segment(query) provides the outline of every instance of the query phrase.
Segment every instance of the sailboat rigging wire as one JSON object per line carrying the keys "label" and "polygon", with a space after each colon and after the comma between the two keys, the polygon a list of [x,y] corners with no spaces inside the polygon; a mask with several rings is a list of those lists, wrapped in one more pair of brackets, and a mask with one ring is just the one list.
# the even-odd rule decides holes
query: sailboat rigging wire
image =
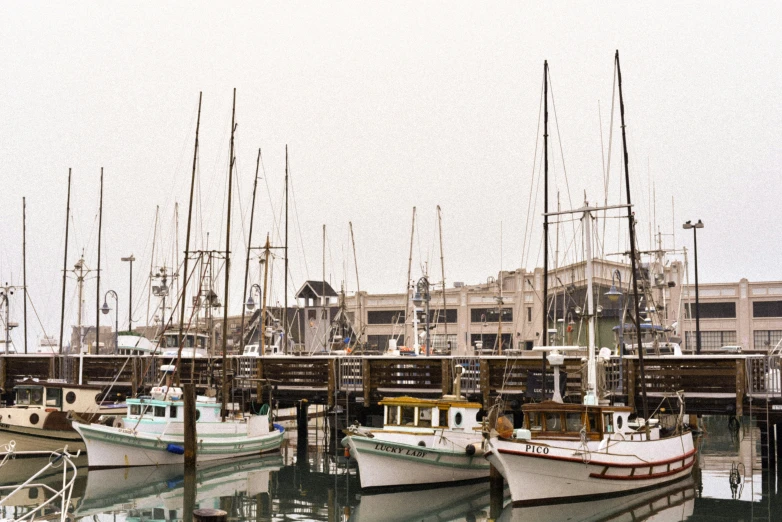
{"label": "sailboat rigging wire", "polygon": [[[551,75],[549,70],[548,79],[551,90],[551,95],[555,126],[557,131],[557,137],[560,151],[560,155],[562,162],[562,168],[564,176],[566,191],[570,208],[574,208],[570,192],[569,183],[565,162],[564,154],[558,120],[554,93],[553,88],[553,83],[550,77]],[[575,227],[573,232],[575,233]],[[553,155],[552,160],[553,162]]]}
{"label": "sailboat rigging wire", "polygon": [[[293,169],[289,166],[289,179],[290,193],[292,200],[296,226],[299,236],[299,245],[301,249],[300,256],[300,262],[304,262],[304,268],[305,280],[309,280],[309,273],[306,256],[306,253],[303,241],[303,235],[301,231],[301,223],[297,206],[297,201],[294,188],[292,171]],[[295,288],[295,282],[291,274],[286,274],[286,276]]]}
{"label": "sailboat rigging wire", "polygon": [[[537,163],[539,142],[541,133],[537,132],[533,157],[532,168],[530,179],[530,190],[528,200],[526,222],[524,228],[524,234],[522,246],[521,261],[521,266],[526,268],[528,259],[525,255],[529,255],[528,246],[531,250],[531,241],[530,237],[532,229],[532,220],[530,214],[535,215],[532,203],[533,199],[533,194],[536,194],[538,189],[537,186],[534,191],[536,177],[538,179],[538,188],[540,182],[539,169],[537,177],[535,174]],[[543,96],[544,88],[541,84],[541,92],[539,102],[539,112],[538,116],[537,129],[541,128],[540,127],[543,103]]]}
{"label": "sailboat rigging wire", "polygon": [[[611,163],[611,156],[613,140],[613,128],[615,119],[614,114],[616,102],[616,84],[617,86],[616,76],[617,72],[616,63],[614,63],[614,73],[612,87],[611,112],[609,122],[609,134],[608,147],[607,162],[604,166],[604,192],[605,206],[607,206]],[[605,237],[605,229],[607,224],[606,217],[607,211],[603,210],[603,234]],[[621,182],[620,184],[620,197],[619,199],[621,204],[622,199]],[[602,123],[601,125],[601,146],[602,144]],[[618,225],[620,231],[622,225]]]}

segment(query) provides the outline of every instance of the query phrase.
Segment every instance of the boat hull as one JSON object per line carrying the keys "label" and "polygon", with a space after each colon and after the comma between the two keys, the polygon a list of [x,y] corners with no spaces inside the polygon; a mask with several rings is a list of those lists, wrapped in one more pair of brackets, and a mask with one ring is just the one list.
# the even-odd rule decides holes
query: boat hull
{"label": "boat hull", "polygon": [[362,436],[347,436],[341,444],[350,448],[350,454],[357,460],[362,489],[416,486],[483,480],[487,480],[489,476],[489,464],[478,451],[470,455],[465,450],[465,446],[450,444],[443,449],[431,447],[432,443],[426,447],[394,441]]}
{"label": "boat hull", "polygon": [[[181,464],[185,461],[182,453],[184,445],[184,437],[180,434],[165,435],[139,432],[129,428],[112,427],[95,424],[88,425],[74,423],[74,427],[81,435],[87,448],[90,469],[101,468],[140,466],[153,466],[169,464]],[[278,429],[265,434],[253,437],[223,434],[212,436],[198,435],[197,458],[199,462],[210,461],[266,453],[279,449],[284,433]]]}
{"label": "boat hull", "polygon": [[514,506],[523,506],[567,502],[577,502],[589,499],[607,498],[655,488],[690,476],[696,457],[691,434],[687,431],[684,435],[649,441],[633,440],[613,440],[608,444],[592,441],[585,443],[564,440],[522,441],[491,438],[487,444],[486,458],[506,478]]}

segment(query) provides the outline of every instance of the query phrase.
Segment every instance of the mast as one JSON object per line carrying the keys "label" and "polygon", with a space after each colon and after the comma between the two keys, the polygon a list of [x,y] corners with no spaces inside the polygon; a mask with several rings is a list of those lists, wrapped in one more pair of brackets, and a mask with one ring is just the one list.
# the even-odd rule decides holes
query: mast
{"label": "mast", "polygon": [[230,270],[230,236],[231,214],[232,180],[232,174],[234,163],[234,138],[236,126],[235,122],[236,90],[234,87],[233,94],[233,102],[229,161],[228,184],[227,215],[225,255],[225,293],[223,306],[224,310],[222,345],[222,377],[221,381],[222,385],[222,422],[225,422],[227,413],[227,354],[228,316],[229,278]]}
{"label": "mast", "polygon": [[[644,419],[648,422],[648,411],[645,378],[644,353],[641,344],[640,315],[639,306],[639,296],[637,278],[637,269],[635,227],[634,216],[631,207],[631,199],[628,164],[628,153],[626,140],[625,116],[623,99],[621,73],[618,49],[615,55],[615,62],[617,73],[622,133],[623,153],[628,214],[628,219],[632,274],[634,303],[634,322],[637,341],[637,351],[639,358],[643,411]],[[647,438],[649,433],[647,428]]]}
{"label": "mast", "polygon": [[100,184],[99,222],[98,235],[98,250],[97,273],[96,296],[96,324],[95,347],[95,353],[100,353],[100,345],[99,341],[100,337],[100,315],[101,311],[100,288],[101,262],[102,217],[103,195],[103,167],[101,167]]}
{"label": "mast", "polygon": [[597,382],[595,362],[595,323],[593,285],[593,263],[591,227],[592,227],[592,215],[589,209],[588,202],[585,202],[586,209],[583,215],[584,238],[586,251],[586,268],[587,290],[587,313],[589,318],[588,339],[588,385],[586,394],[584,400],[584,404],[597,404],[598,399],[597,388]]}
{"label": "mast", "polygon": [[[326,317],[325,278],[326,254],[326,226],[324,223],[322,229],[322,284],[321,307],[321,320],[325,319]],[[329,340],[329,328],[325,327],[323,348],[327,351],[327,344]]]}
{"label": "mast", "polygon": [[264,273],[264,279],[262,303],[262,308],[260,320],[261,333],[260,337],[261,341],[260,348],[260,353],[262,357],[265,352],[266,321],[266,307],[267,291],[268,269],[270,250],[269,234],[267,232],[266,244],[265,242]]}
{"label": "mast", "polygon": [[[547,61],[544,61],[544,226],[544,255],[542,303],[543,307],[542,320],[542,341],[541,346],[548,346],[548,238],[548,108],[547,104],[548,80],[548,66]],[[541,399],[545,399],[546,389],[545,377],[546,367],[546,357],[544,352],[542,358],[542,365],[541,386],[542,394]]]}
{"label": "mast", "polygon": [[[187,284],[189,279],[188,268],[193,205],[195,181],[198,150],[198,142],[200,126],[200,120],[202,100],[202,92],[200,92],[198,110],[193,162],[189,202],[184,263],[183,271],[184,273],[184,280],[182,286],[180,318],[179,329],[179,346],[177,359],[178,364],[184,342],[184,337],[183,333],[185,316]],[[179,385],[180,381],[179,372],[176,372],[176,384]]]}
{"label": "mast", "polygon": [[288,254],[288,180],[289,173],[288,158],[288,147],[286,143],[285,154],[285,225],[284,268],[284,299],[283,322],[283,341],[284,339],[283,353],[287,355],[288,341],[288,321],[287,317],[288,309],[288,265],[289,261]]}
{"label": "mast", "polygon": [[[24,317],[24,343],[25,355],[28,351],[27,330],[27,295],[26,272],[26,200],[23,196],[23,271]],[[8,351],[8,344],[6,344],[6,354]]]}
{"label": "mast", "polygon": [[[353,253],[354,259],[354,264],[356,273],[357,291],[358,319],[360,321],[363,323],[362,309],[360,288],[356,254],[355,243],[352,225],[352,222],[349,222],[349,226],[350,230]],[[362,332],[363,328],[360,327],[358,333],[359,337],[358,341],[360,344],[361,340]]]}
{"label": "mast", "polygon": [[[412,255],[413,251],[413,244],[415,227],[416,207],[413,207],[412,218],[409,255],[408,270],[406,286],[406,299],[405,314],[407,315],[409,311],[410,292],[411,280]],[[405,318],[405,329],[403,341],[405,344],[407,341],[407,317]]]}
{"label": "mast", "polygon": [[261,150],[259,147],[253,189],[251,208],[250,224],[248,237],[246,263],[245,270],[243,295],[242,306],[242,312],[240,330],[240,342],[239,353],[242,354],[244,346],[244,334],[245,312],[245,303],[247,299],[247,292],[248,276],[250,259],[252,240],[252,236],[256,195],[259,167],[261,154]]}
{"label": "mast", "polygon": [[439,236],[442,278],[443,306],[443,319],[444,325],[445,345],[448,346],[448,327],[446,297],[446,293],[444,263],[444,257],[442,235],[442,226],[441,207],[437,205]]}
{"label": "mast", "polygon": [[68,179],[68,185],[66,211],[66,222],[65,241],[64,256],[63,277],[62,290],[61,313],[60,335],[59,344],[59,353],[62,353],[63,345],[64,322],[65,302],[66,279],[67,275],[67,263],[68,241],[69,222],[70,204],[71,180],[71,168],[69,168]]}
{"label": "mast", "polygon": [[[149,324],[150,307],[152,292],[152,283],[154,275],[154,270],[155,248],[157,235],[157,231],[159,211],[159,204],[156,207],[155,219],[153,229],[153,238],[151,252],[148,285],[148,292],[146,320],[146,324]],[[161,327],[165,327],[165,308],[161,318]],[[159,331],[159,328],[156,328],[156,338]],[[178,251],[178,244],[177,249]]]}

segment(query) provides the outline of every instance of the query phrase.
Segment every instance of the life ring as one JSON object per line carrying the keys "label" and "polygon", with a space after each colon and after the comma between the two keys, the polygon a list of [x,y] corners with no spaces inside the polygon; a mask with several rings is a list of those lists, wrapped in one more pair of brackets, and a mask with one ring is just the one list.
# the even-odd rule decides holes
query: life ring
{"label": "life ring", "polygon": [[122,428],[126,427],[124,425],[124,421],[120,418],[118,417],[114,419],[112,423],[113,427],[122,429]]}

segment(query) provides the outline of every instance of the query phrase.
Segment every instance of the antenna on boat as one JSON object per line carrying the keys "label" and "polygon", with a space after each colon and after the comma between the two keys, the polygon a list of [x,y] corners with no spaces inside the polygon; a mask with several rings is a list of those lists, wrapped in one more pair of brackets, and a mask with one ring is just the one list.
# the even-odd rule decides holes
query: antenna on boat
{"label": "antenna on boat", "polygon": [[[28,354],[27,327],[27,295],[26,272],[26,200],[23,196],[23,284],[24,322],[24,346],[25,354]],[[8,353],[8,346],[6,343],[6,353]]]}
{"label": "antenna on boat", "polygon": [[288,244],[288,224],[289,205],[288,207],[289,179],[288,146],[286,143],[285,152],[285,230],[284,261],[284,298],[283,321],[283,353],[287,355],[289,327],[288,326],[288,274],[289,267]]}
{"label": "antenna on boat", "polygon": [[[407,344],[407,315],[410,309],[411,278],[413,246],[415,229],[416,208],[414,205],[412,213],[412,220],[410,242],[409,257],[407,278],[406,287],[406,295],[405,316],[406,316],[404,324],[405,325],[403,343]],[[414,335],[418,335],[415,332]]]}
{"label": "antenna on boat", "polygon": [[100,279],[101,269],[101,250],[102,228],[103,189],[103,167],[101,167],[100,178],[100,197],[98,223],[98,237],[97,241],[98,245],[97,275],[96,288],[96,315],[95,338],[95,349],[96,353],[100,353],[100,327],[101,305]]}
{"label": "antenna on boat", "polygon": [[[639,361],[644,421],[648,423],[648,412],[645,377],[644,355],[641,340],[638,282],[638,277],[636,253],[635,222],[631,204],[631,199],[628,164],[628,152],[627,148],[621,73],[618,49],[615,55],[619,96],[621,122],[626,191],[628,210],[628,219],[632,274],[634,303],[634,322],[637,335],[637,350]],[[649,437],[648,424],[647,425],[647,438]]]}

